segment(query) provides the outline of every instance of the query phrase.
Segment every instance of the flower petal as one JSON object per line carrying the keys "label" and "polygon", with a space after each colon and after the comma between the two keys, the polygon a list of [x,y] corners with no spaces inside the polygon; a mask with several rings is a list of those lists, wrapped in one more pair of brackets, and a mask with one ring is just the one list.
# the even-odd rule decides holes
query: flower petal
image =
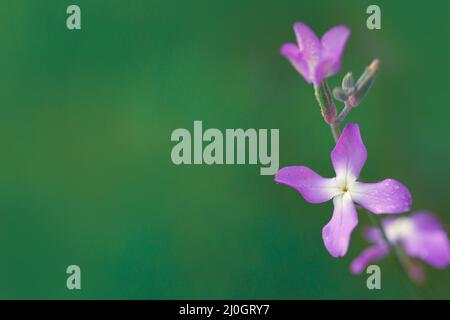
{"label": "flower petal", "polygon": [[321,43],[320,41],[312,29],[311,29],[305,24],[300,22],[294,23],[294,31],[296,35],[297,40],[300,53],[302,54],[306,62],[307,61],[309,65],[313,65],[320,59],[321,49]]}
{"label": "flower petal", "polygon": [[309,67],[307,63],[303,58],[296,44],[291,43],[287,43],[282,46],[280,51],[281,53],[292,65],[305,79],[308,83],[312,82],[310,74]]}
{"label": "flower petal", "polygon": [[337,179],[347,183],[355,181],[358,177],[365,162],[367,157],[367,151],[360,134],[359,126],[356,124],[347,124],[344,129],[335,147],[331,153],[331,157],[334,169],[337,175]]}
{"label": "flower petal", "polygon": [[351,196],[354,201],[366,209],[377,214],[400,213],[405,212],[410,210],[412,202],[412,198],[408,188],[398,181],[391,179],[386,179],[377,183],[366,183],[356,182],[351,185]]}
{"label": "flower petal", "polygon": [[425,231],[429,231],[442,230],[444,229],[441,223],[438,218],[431,213],[426,211],[415,211],[410,217],[410,218],[413,222],[417,230],[419,230],[423,232]]}
{"label": "flower petal", "polygon": [[341,25],[334,27],[328,31],[324,34],[321,40],[322,49],[322,59],[328,59],[332,61],[329,76],[333,75],[338,72],[340,68],[342,55],[347,41],[350,35],[350,30],[346,27]]}
{"label": "flower petal", "polygon": [[275,176],[275,181],[289,186],[299,191],[305,200],[311,203],[321,203],[331,199],[340,192],[336,185],[336,182],[334,178],[323,178],[312,170],[303,166],[291,166],[280,169]]}
{"label": "flower petal", "polygon": [[323,79],[324,79],[333,75],[337,73],[337,71],[335,67],[334,61],[330,59],[325,59],[327,60],[321,60],[317,65],[313,71],[312,82],[317,85],[321,83]]}
{"label": "flower petal", "polygon": [[385,243],[385,241],[382,234],[381,235],[380,229],[373,227],[369,227],[364,230],[363,234],[364,240],[365,238],[368,242],[379,245]]}
{"label": "flower petal", "polygon": [[334,210],[332,218],[322,231],[322,236],[326,247],[329,253],[334,257],[340,257],[345,255],[349,245],[351,234],[358,222],[357,213],[356,209],[348,192],[344,193],[344,194],[336,196],[333,200],[334,206]]}
{"label": "flower petal", "polygon": [[376,245],[368,248],[363,251],[359,256],[355,258],[351,264],[350,269],[353,274],[358,274],[362,273],[365,268],[371,263],[379,260],[386,256],[388,252],[388,246],[384,245]]}
{"label": "flower petal", "polygon": [[441,230],[440,231],[426,232],[419,235],[402,240],[402,242],[407,253],[411,256],[421,259],[436,268],[446,268],[450,262],[450,250],[449,241],[445,231]]}
{"label": "flower petal", "polygon": [[419,212],[411,216],[415,227],[415,231],[413,236],[406,237],[401,240],[407,253],[411,256],[421,259],[425,261],[434,267],[439,268],[446,268],[450,262],[450,246],[448,237],[443,227],[435,217],[430,214]]}

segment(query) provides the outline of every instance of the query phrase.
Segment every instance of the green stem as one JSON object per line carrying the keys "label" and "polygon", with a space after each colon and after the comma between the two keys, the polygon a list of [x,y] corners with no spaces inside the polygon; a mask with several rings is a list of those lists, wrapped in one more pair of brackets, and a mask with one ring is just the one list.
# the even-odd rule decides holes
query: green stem
{"label": "green stem", "polygon": [[340,131],[339,124],[335,123],[331,123],[330,126],[334,141],[335,141],[336,144],[338,140],[340,135]]}

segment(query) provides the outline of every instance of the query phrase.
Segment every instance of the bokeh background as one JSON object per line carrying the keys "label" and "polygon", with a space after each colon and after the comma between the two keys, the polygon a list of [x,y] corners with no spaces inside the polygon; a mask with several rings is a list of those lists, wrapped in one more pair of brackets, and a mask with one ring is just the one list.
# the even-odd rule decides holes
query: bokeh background
{"label": "bokeh background", "polygon": [[[333,175],[329,154],[333,144],[329,129],[322,121],[310,87],[278,53],[281,43],[294,41],[292,23],[303,20],[321,34],[336,24],[345,24],[353,30],[345,51],[342,71],[329,82],[336,86],[347,70],[359,75],[373,58],[381,59],[381,73],[367,100],[349,115],[349,121],[359,123],[370,155],[362,174],[369,182],[392,176],[408,185],[414,197],[413,209],[427,209],[437,213],[446,224],[450,225],[449,178],[450,146],[449,141],[450,91],[448,87],[450,45],[448,18],[450,3],[438,0],[416,5],[408,1],[376,1],[382,11],[382,31],[371,31],[366,28],[366,9],[373,1],[231,0],[223,1],[95,0],[1,0],[0,13],[0,298],[209,299],[362,299],[417,298],[397,268],[392,255],[379,263],[382,269],[382,291],[368,291],[365,276],[352,276],[348,270],[350,262],[366,245],[360,234],[368,219],[362,213],[347,256],[336,260],[325,251],[320,232],[331,216],[333,204],[309,205],[292,189],[274,183],[272,176],[259,176],[259,165],[174,166],[170,160],[172,130],[182,127],[192,130],[193,120],[202,120],[204,128],[280,128],[280,166],[304,164],[327,176]],[[428,280],[421,297],[450,298],[450,270],[438,271],[427,268]],[[82,31],[66,30],[66,7],[74,2],[82,9]],[[74,263],[82,268],[82,291],[66,290],[66,267]]]}

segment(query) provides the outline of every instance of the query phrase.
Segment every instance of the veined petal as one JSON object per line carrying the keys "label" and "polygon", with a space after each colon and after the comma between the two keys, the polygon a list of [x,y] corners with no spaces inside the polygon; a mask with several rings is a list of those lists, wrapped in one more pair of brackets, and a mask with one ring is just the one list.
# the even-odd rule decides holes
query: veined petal
{"label": "veined petal", "polygon": [[405,212],[410,210],[412,202],[412,198],[408,188],[398,181],[391,179],[386,179],[377,183],[368,183],[354,182],[349,189],[353,200],[366,209],[377,214],[400,213]]}
{"label": "veined petal", "polygon": [[305,79],[308,83],[312,82],[308,64],[307,63],[303,58],[296,44],[290,43],[285,43],[281,48],[280,52]]}
{"label": "veined petal", "polygon": [[291,166],[280,169],[275,176],[275,181],[289,186],[299,191],[305,200],[311,203],[321,203],[331,199],[341,191],[336,187],[336,182],[334,178],[323,178],[312,170],[303,166]]}
{"label": "veined petal", "polygon": [[365,268],[371,263],[379,260],[386,256],[389,250],[387,245],[376,245],[368,248],[363,251],[359,256],[355,258],[351,264],[350,269],[353,274],[358,274],[362,273]]}
{"label": "veined petal", "polygon": [[360,134],[359,126],[356,124],[347,124],[344,129],[335,147],[331,153],[331,157],[334,169],[337,175],[337,179],[346,183],[354,181],[357,179],[366,160],[367,156],[367,151]]}
{"label": "veined petal", "polygon": [[410,236],[404,237],[401,241],[407,253],[411,256],[421,259],[425,261],[434,267],[439,268],[444,268],[448,266],[450,262],[450,246],[448,237],[443,227],[433,215],[425,212],[419,212],[412,215],[410,219],[411,219],[414,225],[415,232]]}
{"label": "veined petal", "polygon": [[326,32],[321,39],[321,43],[323,50],[322,54],[322,58],[330,59],[332,62],[332,68],[335,74],[340,69],[340,65],[343,52],[347,41],[350,35],[350,31],[347,27],[340,25],[333,28]]}
{"label": "veined petal", "polygon": [[334,257],[341,257],[345,255],[348,249],[349,244],[352,231],[358,223],[357,212],[350,195],[347,191],[346,193],[337,196],[333,199],[334,209],[332,218],[322,231],[322,235],[327,251]]}
{"label": "veined petal", "polygon": [[315,63],[320,59],[321,49],[321,43],[320,41],[312,29],[311,29],[305,24],[300,22],[294,23],[294,30],[297,39],[299,50],[302,54],[304,58],[310,65]]}

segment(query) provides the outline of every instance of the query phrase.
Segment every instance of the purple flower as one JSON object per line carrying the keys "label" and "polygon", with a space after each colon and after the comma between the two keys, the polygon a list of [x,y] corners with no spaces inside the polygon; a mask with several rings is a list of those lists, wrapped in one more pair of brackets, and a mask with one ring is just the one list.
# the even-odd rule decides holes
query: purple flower
{"label": "purple flower", "polygon": [[305,24],[299,22],[294,24],[293,28],[297,39],[297,44],[290,43],[284,44],[281,48],[281,54],[289,60],[294,67],[305,79],[308,83],[312,83],[316,85],[320,84],[322,80],[335,74],[339,71],[340,67],[342,54],[347,40],[350,34],[350,30],[344,26],[336,26],[325,33],[320,40],[314,32]]}
{"label": "purple flower", "polygon": [[[450,262],[450,246],[448,237],[443,227],[437,218],[430,213],[421,211],[423,212],[417,212],[408,217],[390,218],[383,219],[382,223],[387,239],[393,244],[400,244],[409,256],[423,260],[435,268],[446,268]],[[389,247],[378,229],[371,227],[366,230],[365,234],[365,238],[374,245],[363,251],[352,263],[350,268],[353,274],[357,274],[361,273],[369,263],[382,259],[389,252]],[[418,270],[410,270],[413,272]]]}
{"label": "purple flower", "polygon": [[331,153],[331,159],[336,174],[336,178],[324,178],[305,166],[293,166],[280,169],[275,177],[275,181],[289,186],[299,191],[305,200],[311,203],[321,203],[333,199],[334,209],[332,218],[322,231],[322,236],[326,247],[330,254],[335,257],[344,256],[347,251],[351,234],[358,222],[357,213],[355,203],[376,214],[387,213],[401,213],[409,210],[412,200],[409,190],[397,180],[387,179],[377,183],[364,183],[356,181],[366,160],[367,152],[360,135],[359,125],[347,123],[335,147]]}

